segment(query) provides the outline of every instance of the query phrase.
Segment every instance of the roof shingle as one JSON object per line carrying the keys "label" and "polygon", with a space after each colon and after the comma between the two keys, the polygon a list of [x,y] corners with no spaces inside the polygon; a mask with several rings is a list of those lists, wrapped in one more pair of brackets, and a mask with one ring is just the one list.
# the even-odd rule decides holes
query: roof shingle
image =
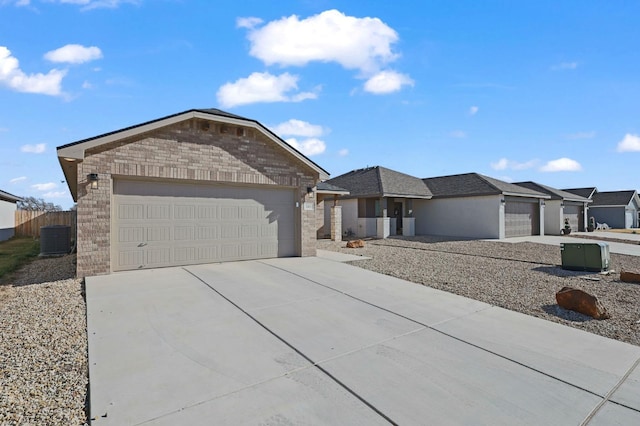
{"label": "roof shingle", "polygon": [[431,198],[432,195],[429,189],[421,179],[389,169],[380,166],[376,166],[352,171],[328,180],[326,183],[346,189],[350,192],[350,197],[366,198],[367,197],[387,197],[392,196],[410,198]]}
{"label": "roof shingle", "polygon": [[523,187],[476,173],[468,173],[464,174],[427,178],[423,180],[432,192],[434,197],[446,198],[455,197],[462,197],[488,195],[500,195],[498,194],[540,198],[550,198],[548,195]]}

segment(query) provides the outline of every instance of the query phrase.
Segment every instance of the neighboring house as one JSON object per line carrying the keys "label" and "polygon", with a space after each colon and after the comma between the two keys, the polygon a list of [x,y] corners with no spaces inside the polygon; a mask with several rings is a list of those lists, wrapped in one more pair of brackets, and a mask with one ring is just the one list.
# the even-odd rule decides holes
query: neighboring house
{"label": "neighboring house", "polygon": [[349,195],[349,191],[343,188],[331,184],[326,181],[318,183],[316,187],[317,201],[317,238],[330,238],[335,241],[341,241],[343,233],[342,226],[342,206],[338,204],[339,197]]}
{"label": "neighboring house", "polygon": [[550,235],[560,235],[564,226],[564,220],[568,218],[570,227],[573,231],[585,231],[585,227],[587,223],[587,215],[588,205],[591,201],[589,198],[534,182],[529,181],[527,182],[519,182],[514,184],[548,195],[552,198],[545,201],[544,218],[544,233]]}
{"label": "neighboring house", "polygon": [[[343,234],[364,237],[375,236],[379,238],[385,238],[390,235],[401,234],[407,236],[415,235],[416,224],[420,220],[414,213],[414,206],[417,201],[430,199],[432,195],[425,183],[418,178],[379,166],[374,166],[349,172],[322,183],[348,191],[349,195],[340,197],[339,202],[342,212],[342,221],[341,225]],[[325,228],[327,223],[329,204],[325,204]]]}
{"label": "neighboring house", "polygon": [[597,192],[597,188],[595,187],[587,187],[585,188],[580,188],[562,189],[562,191],[569,192],[587,199],[592,199],[593,194]]}
{"label": "neighboring house", "polygon": [[609,227],[622,229],[639,228],[640,199],[636,190],[628,190],[625,191],[595,192],[592,197],[593,201],[589,208],[589,217],[593,217],[597,223],[606,223]]}
{"label": "neighboring house", "polygon": [[238,260],[287,256],[314,256],[316,252],[316,204],[314,188],[318,182],[328,178],[328,173],[288,144],[257,121],[214,109],[194,109],[58,147],[57,153],[72,195],[77,204],[77,276],[106,274],[116,271]]}
{"label": "neighboring house", "polygon": [[476,173],[463,174],[422,179],[433,194],[433,199],[414,203],[416,222],[416,233],[420,235],[438,235],[471,238],[500,238],[531,235],[544,235],[544,201],[552,198],[546,194]]}
{"label": "neighboring house", "polygon": [[17,202],[22,200],[21,198],[6,192],[0,190],[0,241],[4,241],[13,237],[15,233],[15,213],[17,209]]}

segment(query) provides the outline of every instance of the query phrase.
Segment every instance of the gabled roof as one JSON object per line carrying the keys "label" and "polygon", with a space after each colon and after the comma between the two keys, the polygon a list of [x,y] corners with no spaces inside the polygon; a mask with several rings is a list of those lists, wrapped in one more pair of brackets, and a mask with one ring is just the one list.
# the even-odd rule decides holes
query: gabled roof
{"label": "gabled roof", "polygon": [[628,190],[624,191],[617,191],[601,192],[597,192],[592,196],[593,202],[592,207],[613,206],[627,206],[631,202],[634,197],[638,197],[637,191],[633,190]]}
{"label": "gabled roof", "polygon": [[389,169],[380,166],[376,166],[352,171],[328,180],[326,183],[346,189],[350,192],[350,197],[356,198],[381,197],[418,198],[429,199],[432,195],[428,188],[421,179]]}
{"label": "gabled roof", "polygon": [[563,191],[572,193],[580,196],[586,198],[592,198],[593,194],[597,192],[597,188],[595,187],[588,187],[586,188],[579,188],[567,189],[563,189]]}
{"label": "gabled roof", "polygon": [[549,195],[523,187],[476,173],[468,173],[464,174],[436,177],[423,179],[433,194],[434,198],[447,198],[491,195],[504,195],[535,198],[546,199],[550,199]]}
{"label": "gabled roof", "polygon": [[573,193],[561,190],[531,181],[527,181],[525,182],[518,182],[513,184],[520,186],[539,192],[544,193],[550,196],[552,200],[576,201],[579,202],[590,202],[591,200]]}
{"label": "gabled roof", "polygon": [[77,164],[84,160],[86,150],[92,148],[155,130],[167,126],[194,118],[253,128],[261,132],[274,142],[310,168],[318,173],[321,179],[328,179],[330,174],[317,164],[291,146],[270,130],[257,121],[217,109],[193,109],[146,122],[75,142],[57,147],[58,158],[73,196],[76,200],[77,188]]}
{"label": "gabled roof", "polygon": [[16,196],[4,191],[0,190],[0,200],[8,201],[11,202],[15,202],[22,201],[24,200],[20,197]]}

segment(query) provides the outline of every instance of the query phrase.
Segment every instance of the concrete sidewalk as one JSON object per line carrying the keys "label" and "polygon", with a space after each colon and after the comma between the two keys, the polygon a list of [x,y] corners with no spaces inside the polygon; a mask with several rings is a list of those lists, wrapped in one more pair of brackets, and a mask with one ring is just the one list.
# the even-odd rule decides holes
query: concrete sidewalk
{"label": "concrete sidewalk", "polygon": [[95,425],[148,424],[157,425],[182,424],[544,424],[640,424],[640,347],[634,346],[358,268],[320,258],[288,258],[119,273],[86,279],[89,347],[91,416]]}
{"label": "concrete sidewalk", "polygon": [[[531,242],[560,247],[560,243],[591,243],[602,242],[608,244],[611,253],[635,256],[640,256],[640,245],[606,241],[600,240],[579,238],[568,236],[558,236],[546,235],[542,236],[536,235],[531,236],[513,237],[508,238],[487,240],[488,241],[495,241],[509,243]],[[596,234],[605,237],[610,236],[607,234],[613,234],[616,236],[609,238],[627,239],[632,240],[628,238],[624,238],[618,237],[618,234],[614,233],[597,232]],[[634,235],[632,234],[619,234],[622,235]],[[592,235],[595,233],[590,233],[588,234]]]}

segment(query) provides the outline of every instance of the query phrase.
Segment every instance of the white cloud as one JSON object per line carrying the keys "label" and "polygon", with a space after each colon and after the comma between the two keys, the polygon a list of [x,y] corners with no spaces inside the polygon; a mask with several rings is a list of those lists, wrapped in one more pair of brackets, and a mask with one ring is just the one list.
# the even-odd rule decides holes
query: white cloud
{"label": "white cloud", "polygon": [[489,164],[495,170],[524,170],[535,167],[539,160],[530,160],[526,162],[518,162],[505,158],[501,158],[497,162]]}
{"label": "white cloud", "polygon": [[387,94],[401,90],[404,85],[413,86],[415,82],[407,75],[392,71],[381,71],[370,78],[365,82],[364,87],[365,91],[375,94]]}
{"label": "white cloud", "polygon": [[43,94],[55,96],[62,95],[61,84],[62,80],[66,74],[66,70],[51,69],[47,74],[38,73],[28,75],[20,69],[18,59],[13,56],[8,48],[4,46],[0,46],[0,84],[4,85],[15,91],[29,93]]}
{"label": "white cloud", "polygon": [[12,184],[14,184],[27,180],[27,177],[25,176],[22,176],[14,178],[9,181]]}
{"label": "white cloud", "polygon": [[294,148],[299,151],[304,155],[311,156],[323,153],[327,147],[323,141],[316,138],[311,138],[301,141],[294,138],[290,138],[285,141]]}
{"label": "white cloud", "polygon": [[540,172],[551,172],[574,171],[578,171],[582,170],[582,166],[576,161],[565,157],[550,161],[540,168]]}
{"label": "white cloud", "polygon": [[38,144],[32,145],[29,144],[21,146],[21,151],[26,153],[30,153],[39,154],[45,152],[46,148],[46,144],[42,143]]}
{"label": "white cloud", "polygon": [[640,136],[638,135],[628,133],[624,137],[617,145],[617,152],[636,152],[640,151]]}
{"label": "white cloud", "polygon": [[[337,10],[329,10],[301,20],[295,14],[270,22],[260,28],[252,27],[247,37],[251,43],[250,54],[268,65],[278,64],[284,66],[303,66],[313,61],[324,62],[336,62],[348,69],[356,69],[368,74],[373,74],[386,64],[397,59],[398,55],[392,51],[392,45],[398,41],[398,33],[378,18],[359,18],[348,16]],[[256,20],[247,22],[256,24]]]}
{"label": "white cloud", "polygon": [[242,18],[237,18],[236,23],[236,27],[241,28],[253,29],[254,27],[263,23],[263,21],[261,18],[253,17],[240,17]]}
{"label": "white cloud", "polygon": [[344,157],[349,155],[349,150],[345,148],[338,151],[338,155],[341,157]]}
{"label": "white cloud", "polygon": [[227,83],[220,87],[217,93],[217,99],[221,106],[227,108],[241,105],[264,102],[298,102],[307,99],[313,99],[317,98],[317,94],[313,92],[302,92],[291,95],[287,95],[287,93],[297,89],[297,84],[299,77],[288,73],[284,73],[278,76],[273,75],[267,72],[263,73],[254,72],[248,78],[241,78],[232,83]]}
{"label": "white cloud", "polygon": [[49,191],[51,192],[44,193],[42,196],[45,198],[62,198],[68,196],[68,193],[65,191]]}
{"label": "white cloud", "polygon": [[136,5],[141,3],[141,0],[56,0],[51,1],[56,2],[62,4],[71,4],[78,5],[82,6],[81,10],[90,10],[100,8],[111,8],[111,9],[119,7],[122,4],[132,4]]}
{"label": "white cloud", "polygon": [[467,137],[467,133],[465,131],[459,130],[454,130],[449,133],[449,136],[453,138],[457,138],[460,139],[465,138]]}
{"label": "white cloud", "polygon": [[469,115],[473,116],[477,114],[479,110],[479,107],[477,106],[471,106],[469,109]]}
{"label": "white cloud", "polygon": [[86,47],[78,44],[69,44],[60,48],[47,52],[44,56],[44,58],[52,62],[61,63],[79,64],[103,58],[102,50],[95,46]]}
{"label": "white cloud", "polygon": [[593,131],[588,131],[590,132],[578,132],[571,134],[566,135],[566,138],[572,140],[587,139],[591,139],[595,137],[597,132]]}
{"label": "white cloud", "polygon": [[577,68],[579,63],[575,62],[563,62],[558,64],[551,66],[551,69],[556,71],[561,70],[573,70]]}
{"label": "white cloud", "polygon": [[47,182],[49,183],[41,183],[32,185],[31,188],[35,189],[39,191],[49,191],[54,189],[57,188],[57,184],[52,182]]}
{"label": "white cloud", "polygon": [[324,133],[322,126],[318,125],[315,125],[305,121],[295,119],[291,119],[287,121],[279,124],[272,128],[272,129],[276,134],[284,136],[320,137]]}
{"label": "white cloud", "polygon": [[92,89],[93,87],[93,85],[88,81],[84,81],[82,85],[82,88],[85,89]]}

